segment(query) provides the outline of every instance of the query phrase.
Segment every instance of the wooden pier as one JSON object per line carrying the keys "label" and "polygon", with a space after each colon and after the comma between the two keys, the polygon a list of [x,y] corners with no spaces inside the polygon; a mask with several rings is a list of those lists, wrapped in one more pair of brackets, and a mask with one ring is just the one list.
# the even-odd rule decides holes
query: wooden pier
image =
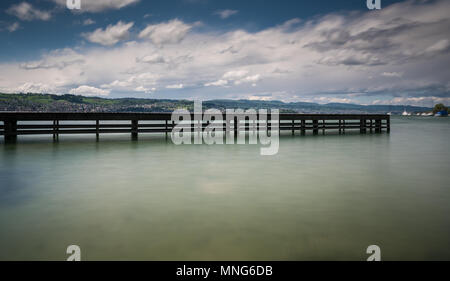
{"label": "wooden pier", "polygon": [[[176,124],[172,119],[171,113],[39,113],[17,112],[0,112],[0,135],[4,136],[5,143],[16,142],[18,135],[51,135],[54,140],[58,140],[59,135],[68,134],[95,134],[98,140],[100,134],[127,133],[131,135],[132,139],[137,139],[140,133],[170,133]],[[308,132],[316,134],[332,131],[343,133],[350,130],[357,130],[361,133],[379,133],[383,131],[390,132],[390,116],[379,114],[290,114],[280,113],[279,118],[279,131],[291,131],[293,135],[298,134],[304,135]],[[232,122],[227,122],[227,116],[223,112],[221,121],[214,121],[214,125],[219,122],[219,127],[226,131],[232,130],[236,136],[238,130],[248,131],[250,126],[249,118],[245,115],[243,119],[235,115]],[[270,112],[262,124],[257,116],[257,129],[271,129],[272,124]],[[208,122],[202,122],[202,128],[208,127]],[[194,126],[193,122],[185,126]],[[190,120],[194,120],[193,113]],[[241,124],[237,127],[233,124]]]}

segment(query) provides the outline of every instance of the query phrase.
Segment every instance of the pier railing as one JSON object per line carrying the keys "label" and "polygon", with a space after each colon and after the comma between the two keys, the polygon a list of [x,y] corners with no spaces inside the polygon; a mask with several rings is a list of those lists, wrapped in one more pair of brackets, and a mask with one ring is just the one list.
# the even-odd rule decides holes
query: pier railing
{"label": "pier railing", "polygon": [[[56,140],[61,134],[94,134],[98,138],[100,134],[123,133],[130,133],[133,139],[137,139],[139,133],[170,133],[178,122],[172,120],[172,113],[40,113],[18,112],[0,112],[0,135],[4,136],[5,142],[15,142],[18,135],[51,135]],[[379,114],[283,114],[279,115],[279,131],[290,131],[294,134],[298,133],[303,135],[309,132],[316,135],[320,132],[333,131],[344,133],[348,130],[357,130],[361,133],[380,133],[384,130],[390,133],[390,116]],[[223,112],[222,121],[213,121],[214,126],[221,128],[225,131],[232,130],[235,134],[239,131],[248,131],[250,126],[249,118],[239,118],[234,115],[231,122],[226,127],[227,117]],[[266,120],[261,121],[257,114],[257,130],[270,129],[274,121],[269,113]],[[193,122],[189,123],[184,122],[181,126],[194,127]],[[207,122],[202,122],[202,129],[212,125]],[[194,120],[194,114],[191,119]]]}

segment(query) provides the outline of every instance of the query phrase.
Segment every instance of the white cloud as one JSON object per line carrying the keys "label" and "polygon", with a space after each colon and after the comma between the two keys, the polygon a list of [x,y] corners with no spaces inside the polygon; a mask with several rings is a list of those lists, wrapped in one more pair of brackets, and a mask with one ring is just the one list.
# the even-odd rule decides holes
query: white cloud
{"label": "white cloud", "polygon": [[354,100],[352,99],[347,98],[331,97],[319,97],[317,98],[313,98],[312,101],[315,102],[323,104],[332,103],[354,103]]}
{"label": "white cloud", "polygon": [[233,80],[242,78],[249,73],[248,72],[247,70],[234,70],[226,72],[223,76],[224,79],[231,79]]}
{"label": "white cloud", "polygon": [[[81,0],[81,10],[75,10],[78,12],[92,12],[90,13],[101,12],[107,10],[117,10],[139,2],[141,0]],[[66,7],[66,0],[53,0],[53,1],[61,6]]]}
{"label": "white cloud", "polygon": [[[257,75],[247,76],[241,79],[234,81],[235,85],[238,85],[244,83],[255,83],[255,82],[259,81],[261,76],[259,74],[255,74]],[[254,85],[256,84],[252,84]]]}
{"label": "white cloud", "polygon": [[14,23],[7,26],[7,30],[10,32],[12,32],[16,31],[20,28],[20,24],[18,22],[14,22]]}
{"label": "white cloud", "polygon": [[141,58],[138,58],[137,61],[147,63],[162,63],[166,62],[166,61],[162,55],[154,53],[156,54],[147,55]]}
{"label": "white cloud", "polygon": [[44,55],[41,60],[28,62],[19,64],[19,68],[27,70],[52,69],[53,68],[61,70],[69,66],[77,64],[82,64],[84,61],[82,56],[70,49],[62,49],[53,51],[48,54]]}
{"label": "white cloud", "polygon": [[26,93],[46,93],[55,94],[57,90],[56,89],[55,87],[47,84],[41,83],[33,83],[27,82],[12,90],[14,91],[11,92]]}
{"label": "white cloud", "polygon": [[225,86],[229,83],[227,82],[229,81],[221,79],[213,82],[207,83],[206,83],[203,85],[207,87],[210,86]]}
{"label": "white cloud", "polygon": [[30,4],[26,2],[21,2],[21,3],[14,5],[13,5],[7,10],[7,14],[8,13],[15,16],[21,20],[27,21],[38,20],[48,21],[51,17],[51,13],[49,11],[45,11],[38,9]]}
{"label": "white cloud", "polygon": [[107,96],[111,93],[110,92],[109,90],[100,89],[95,87],[84,85],[83,85],[76,88],[72,89],[68,92],[71,94],[75,95],[92,96]]}
{"label": "white cloud", "polygon": [[152,87],[154,88],[146,88],[142,86],[138,86],[140,87],[137,87],[134,89],[136,92],[140,92],[151,93],[157,90],[155,89],[157,88]]}
{"label": "white cloud", "polygon": [[84,37],[91,42],[99,44],[106,46],[110,46],[114,45],[120,41],[128,38],[130,29],[134,24],[133,22],[127,23],[120,21],[115,25],[108,25],[105,29],[99,28],[92,32],[83,34]]}
{"label": "white cloud", "polygon": [[236,10],[227,9],[223,10],[219,10],[214,13],[215,14],[220,16],[220,18],[225,19],[229,18],[229,17],[238,13],[238,11]]}
{"label": "white cloud", "polygon": [[247,97],[248,100],[257,101],[269,101],[273,100],[273,97],[271,96],[261,96],[254,95]]}
{"label": "white cloud", "polygon": [[182,89],[184,87],[183,84],[172,84],[174,85],[169,85],[165,87],[168,89]]}
{"label": "white cloud", "polygon": [[143,39],[147,39],[151,40],[154,44],[159,45],[174,43],[178,43],[183,40],[187,33],[191,30],[192,26],[181,21],[177,19],[153,25],[149,25],[143,30],[139,33],[139,38]]}
{"label": "white cloud", "polygon": [[141,73],[141,74],[129,76],[127,79],[121,80],[115,80],[109,84],[105,84],[101,85],[101,88],[112,90],[121,91],[129,91],[134,90],[140,92],[136,89],[146,89],[142,92],[150,91],[156,83],[157,78],[158,76],[151,73]]}
{"label": "white cloud", "polygon": [[91,25],[97,23],[95,21],[89,18],[90,19],[87,19],[83,21],[83,25],[88,26],[86,25]]}
{"label": "white cloud", "polygon": [[[253,83],[259,81],[261,76],[260,74],[250,75],[246,75],[250,72],[247,70],[232,70],[227,72],[221,77],[224,79],[228,79],[228,81],[226,80],[220,80],[216,82],[223,81],[221,83],[227,82],[224,84],[226,84],[230,81],[234,81],[234,85],[239,85],[243,83]],[[214,84],[208,83],[212,85]]]}
{"label": "white cloud", "polygon": [[445,50],[449,48],[450,44],[448,39],[442,39],[426,49],[425,52],[429,53],[434,52],[440,52]]}

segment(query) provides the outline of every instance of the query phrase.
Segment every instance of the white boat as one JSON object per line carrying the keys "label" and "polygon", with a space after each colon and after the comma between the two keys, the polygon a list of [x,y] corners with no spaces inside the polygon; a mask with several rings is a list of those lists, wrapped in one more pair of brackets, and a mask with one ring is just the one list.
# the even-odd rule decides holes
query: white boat
{"label": "white boat", "polygon": [[412,115],[405,110],[404,111],[402,114],[402,116],[407,116]]}

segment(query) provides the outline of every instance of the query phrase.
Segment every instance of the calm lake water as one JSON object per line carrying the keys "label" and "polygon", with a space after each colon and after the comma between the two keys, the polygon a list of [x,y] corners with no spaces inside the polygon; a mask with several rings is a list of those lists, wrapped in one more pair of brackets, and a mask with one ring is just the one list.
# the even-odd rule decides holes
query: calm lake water
{"label": "calm lake water", "polygon": [[133,143],[128,135],[102,136],[98,144],[93,136],[60,136],[60,143],[53,143],[49,136],[20,138],[18,145],[0,145],[0,260],[66,260],[66,247],[75,244],[80,246],[83,260],[366,260],[366,248],[373,244],[380,246],[383,260],[450,260],[450,118],[392,117],[392,133],[357,135],[281,136],[279,153],[274,156],[261,156],[257,145],[176,145],[162,136],[141,135],[139,141]]}

